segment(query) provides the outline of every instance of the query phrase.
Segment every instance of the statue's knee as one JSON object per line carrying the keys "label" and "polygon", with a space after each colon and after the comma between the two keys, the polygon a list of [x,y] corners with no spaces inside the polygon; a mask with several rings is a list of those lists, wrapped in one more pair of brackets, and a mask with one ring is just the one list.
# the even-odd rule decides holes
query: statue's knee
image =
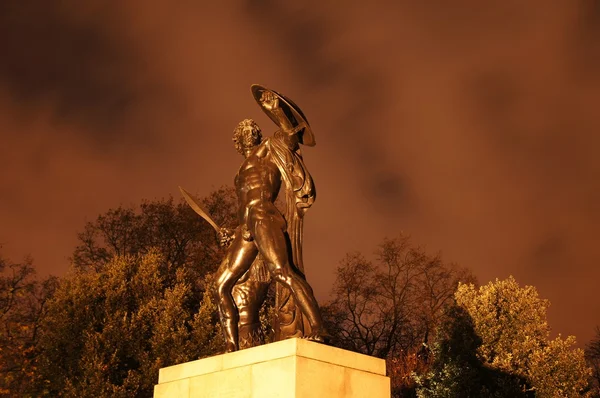
{"label": "statue's knee", "polygon": [[216,294],[219,298],[225,297],[226,295],[230,295],[232,291],[233,285],[229,280],[218,281],[216,288],[214,290]]}

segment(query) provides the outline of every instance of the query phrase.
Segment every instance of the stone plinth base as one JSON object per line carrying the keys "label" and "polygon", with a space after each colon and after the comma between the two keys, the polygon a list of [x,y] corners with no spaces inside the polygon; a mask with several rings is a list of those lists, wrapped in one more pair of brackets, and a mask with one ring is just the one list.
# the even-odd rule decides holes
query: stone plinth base
{"label": "stone plinth base", "polygon": [[206,397],[265,398],[386,398],[390,398],[390,380],[386,376],[385,361],[383,360],[300,339],[290,339],[278,342],[164,368],[159,370],[159,381],[154,390],[154,398],[202,398]]}

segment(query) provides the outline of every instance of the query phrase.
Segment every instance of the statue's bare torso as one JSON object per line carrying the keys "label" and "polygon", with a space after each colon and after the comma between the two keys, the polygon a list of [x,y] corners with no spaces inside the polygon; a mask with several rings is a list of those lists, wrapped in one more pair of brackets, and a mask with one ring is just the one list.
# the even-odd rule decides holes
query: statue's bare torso
{"label": "statue's bare torso", "polygon": [[257,218],[268,216],[278,218],[283,222],[283,218],[275,206],[274,202],[279,192],[281,185],[281,174],[278,168],[270,159],[270,154],[264,143],[255,148],[242,164],[234,181],[238,198],[238,217],[240,225],[244,225],[252,230],[252,224],[258,221]]}

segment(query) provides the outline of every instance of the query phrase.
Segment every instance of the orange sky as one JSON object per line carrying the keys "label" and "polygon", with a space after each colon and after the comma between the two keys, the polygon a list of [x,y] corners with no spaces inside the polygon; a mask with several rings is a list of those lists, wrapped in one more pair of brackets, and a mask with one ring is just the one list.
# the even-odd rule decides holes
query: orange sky
{"label": "orange sky", "polygon": [[304,149],[304,157],[317,185],[319,197],[305,220],[305,261],[308,277],[321,301],[327,297],[338,261],[351,249],[370,254],[384,237],[403,231],[432,252],[441,250],[445,259],[472,268],[482,284],[512,274],[522,284],[533,284],[552,304],[548,314],[554,333],[575,334],[581,343],[590,339],[600,321],[600,251],[597,244],[600,233],[600,3],[596,0],[407,2],[345,2],[302,2],[248,1],[216,6],[204,2],[86,1],[64,0],[59,7],[40,0],[7,0],[0,7],[0,187],[0,239],[2,254],[16,260],[31,253],[41,274],[63,274],[83,224],[111,207],[177,194],[178,184],[202,195],[232,180],[241,159],[232,146],[231,133],[238,121],[252,116],[268,135],[275,128],[251,98],[250,85],[257,82],[286,94],[301,106],[316,133],[317,147]]}

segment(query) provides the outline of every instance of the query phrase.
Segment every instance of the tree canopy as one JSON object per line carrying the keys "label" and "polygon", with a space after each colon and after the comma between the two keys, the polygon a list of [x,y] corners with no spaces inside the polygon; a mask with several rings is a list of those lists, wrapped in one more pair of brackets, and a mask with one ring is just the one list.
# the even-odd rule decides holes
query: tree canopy
{"label": "tree canopy", "polygon": [[518,398],[527,396],[521,387],[522,381],[519,377],[488,366],[482,360],[478,352],[483,342],[481,338],[475,331],[474,321],[465,309],[457,305],[452,305],[445,308],[441,324],[436,333],[436,337],[432,352],[434,361],[427,371],[415,377],[417,381],[417,397],[422,398],[442,398],[449,397],[464,398],[477,397],[481,398],[504,397]]}
{"label": "tree canopy", "polygon": [[30,389],[31,384],[37,372],[36,361],[37,349],[40,333],[40,320],[46,315],[48,298],[54,293],[57,282],[56,278],[50,277],[40,281],[35,279],[35,271],[33,267],[31,258],[26,258],[22,263],[16,263],[0,257],[0,395],[14,396],[23,394]]}
{"label": "tree canopy", "polygon": [[[213,354],[220,350],[221,341],[215,307],[209,294],[210,276],[221,260],[223,249],[218,245],[214,230],[185,204],[171,198],[144,202],[139,206],[112,208],[85,225],[73,254],[73,268],[65,277],[41,283],[34,280],[31,262],[19,264],[0,263],[5,275],[0,280],[0,304],[4,323],[1,331],[0,372],[5,391],[13,395],[31,396],[116,397],[151,396],[159,368]],[[214,192],[202,201],[204,205],[221,226],[229,227],[235,223],[235,196],[232,189],[224,188]]]}
{"label": "tree canopy", "polygon": [[594,390],[595,396],[600,397],[600,327],[596,327],[596,333],[594,338],[586,345],[585,354],[586,359],[588,363],[592,370],[592,382]]}
{"label": "tree canopy", "polygon": [[429,255],[423,249],[412,244],[409,236],[402,235],[393,239],[385,239],[375,252],[375,262],[367,260],[361,253],[349,253],[337,268],[336,280],[332,290],[331,300],[322,307],[327,326],[333,337],[333,344],[342,348],[387,359],[389,372],[393,377],[393,387],[399,394],[414,383],[411,373],[427,361],[429,338],[438,327],[443,308],[450,303],[459,281],[474,281],[474,277],[468,269],[443,262],[440,254]]}
{"label": "tree canopy", "polygon": [[[86,223],[82,232],[78,233],[78,244],[73,253],[73,263],[76,269],[87,269],[92,268],[99,270],[115,256],[144,254],[153,249],[158,249],[162,255],[163,265],[175,268],[186,265],[192,268],[200,276],[212,272],[219,263],[223,253],[216,239],[214,230],[183,201],[175,202],[172,198],[149,201],[143,201],[139,206],[119,207],[100,215],[93,221]],[[236,197],[232,188],[220,188],[203,199],[203,205],[218,224],[224,227],[234,227],[236,222]]]}
{"label": "tree canopy", "polygon": [[200,302],[191,288],[196,282],[185,267],[177,268],[174,277],[167,276],[162,265],[164,259],[159,251],[152,250],[145,254],[116,256],[100,271],[93,270],[75,272],[62,280],[56,292],[48,304],[48,312],[41,325],[40,352],[38,359],[38,390],[51,396],[62,395],[69,397],[143,397],[151,395],[160,368],[217,353],[221,348],[221,338],[217,320],[214,315],[215,307],[209,294],[204,294]]}
{"label": "tree canopy", "polygon": [[[159,368],[222,352],[223,342],[211,292],[211,276],[224,254],[211,227],[186,205],[171,199],[144,201],[138,206],[112,208],[84,226],[72,257],[73,267],[67,276],[37,281],[31,259],[16,263],[0,258],[0,395],[14,396],[117,397],[151,397]],[[574,337],[551,339],[546,314],[549,305],[532,286],[520,287],[513,277],[478,287],[469,269],[442,261],[441,254],[430,254],[413,244],[407,235],[383,240],[372,261],[359,252],[349,253],[339,264],[329,301],[321,308],[334,346],[386,359],[394,397],[517,397],[521,396],[554,397],[590,396],[589,377],[600,381],[600,331],[586,349],[586,357],[594,372],[586,364],[582,350],[574,348]],[[203,204],[221,226],[234,228],[236,200],[234,190],[225,188],[208,195]],[[267,332],[270,311],[260,312]]]}
{"label": "tree canopy", "polygon": [[512,276],[505,280],[496,280],[478,288],[471,284],[460,284],[455,295],[456,303],[467,311],[473,322],[475,333],[481,338],[482,343],[477,352],[484,363],[491,368],[515,375],[526,381],[524,388],[535,391],[537,397],[571,397],[587,394],[590,371],[585,362],[583,350],[574,347],[576,337],[570,336],[564,339],[560,336],[552,340],[549,339],[550,333],[546,315],[549,301],[539,297],[536,289],[532,286],[520,287]]}

